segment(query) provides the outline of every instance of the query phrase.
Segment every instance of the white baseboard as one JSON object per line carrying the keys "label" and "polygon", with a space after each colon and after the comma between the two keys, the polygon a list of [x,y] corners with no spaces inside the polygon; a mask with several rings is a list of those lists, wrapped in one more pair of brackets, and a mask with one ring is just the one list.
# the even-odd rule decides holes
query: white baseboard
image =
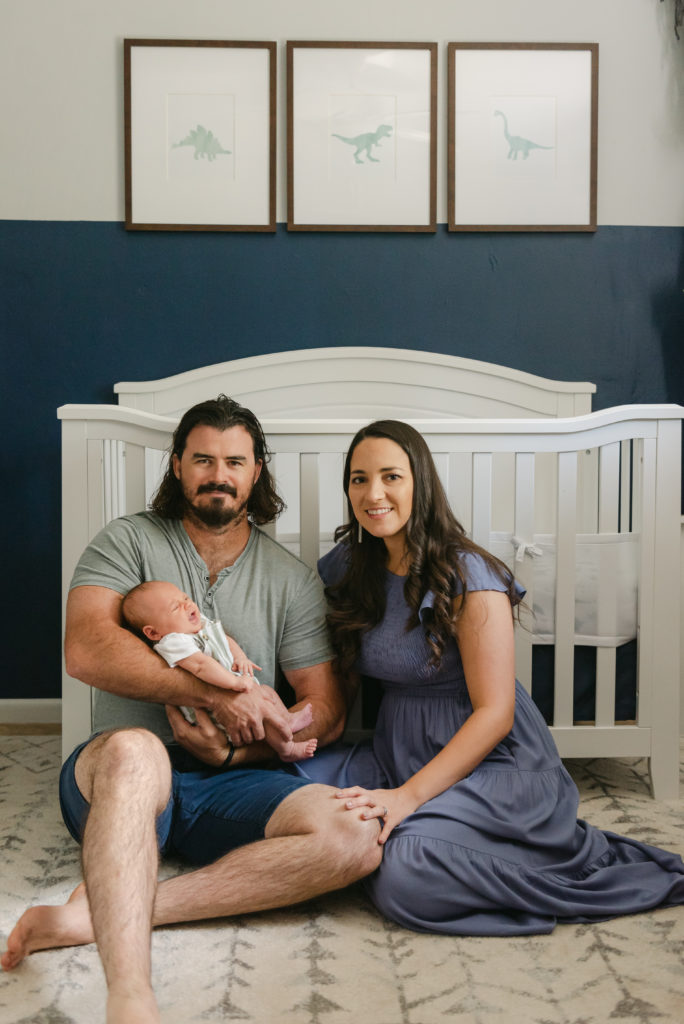
{"label": "white baseboard", "polygon": [[61,699],[0,699],[0,723],[4,724],[45,723],[59,723],[61,719]]}

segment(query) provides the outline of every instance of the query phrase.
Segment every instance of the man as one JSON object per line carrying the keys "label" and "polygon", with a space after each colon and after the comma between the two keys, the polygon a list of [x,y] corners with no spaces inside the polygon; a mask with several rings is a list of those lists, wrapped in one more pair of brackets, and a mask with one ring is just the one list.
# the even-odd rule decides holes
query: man
{"label": "man", "polygon": [[[263,743],[263,700],[269,688],[239,694],[211,687],[179,668],[171,669],[121,622],[122,596],[143,579],[168,579],[193,598],[207,617],[218,618],[261,668],[265,683],[273,681],[279,667],[294,691],[297,707],[312,704],[314,724],[297,738],[315,734],[322,745],[339,738],[344,722],[344,703],[332,670],[320,581],[316,575],[253,525],[271,521],[282,509],[267,467],[268,453],[261,426],[250,411],[222,396],[189,409],[175,431],[169,468],[150,511],[113,521],[87,547],[74,574],[67,607],[65,648],[68,672],[96,688],[95,736],[71,755],[61,772],[60,797],[65,822],[75,838],[82,840],[84,882],[64,906],[28,909],[13,930],[1,965],[9,970],[35,949],[97,941],[108,985],[107,1021],[132,1024],[159,1020],[150,978],[150,932],[153,925],[244,913],[295,903],[343,886],[373,871],[379,863],[378,824],[347,812],[331,787],[310,783],[285,770],[255,767],[273,752]],[[203,867],[157,885],[158,846]],[[197,708],[197,726],[189,725],[177,708],[183,704]]]}

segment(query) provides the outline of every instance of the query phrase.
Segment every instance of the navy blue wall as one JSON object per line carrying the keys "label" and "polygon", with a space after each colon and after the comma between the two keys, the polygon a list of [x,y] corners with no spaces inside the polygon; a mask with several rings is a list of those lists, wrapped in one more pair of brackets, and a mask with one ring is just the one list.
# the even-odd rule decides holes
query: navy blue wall
{"label": "navy blue wall", "polygon": [[126,233],[120,223],[0,222],[0,328],[7,367],[2,383],[5,575],[11,607],[26,623],[26,642],[5,660],[0,697],[59,697],[60,597],[60,447],[56,406],[69,402],[111,402],[114,381],[159,377],[226,359],[291,349],[335,345],[389,345],[477,358],[560,379],[592,380],[598,387],[594,408],[633,402],[684,401],[682,346],[684,339],[684,228],[602,227],[594,234],[449,234],[442,225],[436,235],[288,233],[281,227],[275,235]]}

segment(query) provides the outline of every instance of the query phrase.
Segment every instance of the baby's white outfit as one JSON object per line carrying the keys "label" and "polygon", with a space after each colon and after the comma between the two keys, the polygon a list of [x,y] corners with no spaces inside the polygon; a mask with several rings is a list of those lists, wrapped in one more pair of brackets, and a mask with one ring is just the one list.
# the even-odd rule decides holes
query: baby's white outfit
{"label": "baby's white outfit", "polygon": [[[194,633],[169,633],[154,645],[154,650],[162,656],[170,667],[174,667],[181,661],[200,651],[214,658],[225,668],[232,671],[233,659],[222,624],[219,620],[210,620],[202,615],[200,632]],[[180,709],[187,721],[194,725],[196,721],[195,711],[192,707],[181,706]]]}
{"label": "baby's white outfit", "polygon": [[200,632],[194,633],[170,633],[165,636],[154,646],[154,650],[164,658],[170,667],[174,667],[181,661],[194,654],[199,650],[211,656],[227,669],[232,670],[233,658],[228,645],[225,632],[219,620],[210,620],[202,615]]}

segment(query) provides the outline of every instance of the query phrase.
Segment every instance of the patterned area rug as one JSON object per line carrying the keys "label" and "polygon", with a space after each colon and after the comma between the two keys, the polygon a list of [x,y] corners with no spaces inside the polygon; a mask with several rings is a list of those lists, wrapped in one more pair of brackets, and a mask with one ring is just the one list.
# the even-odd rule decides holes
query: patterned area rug
{"label": "patterned area rug", "polygon": [[[165,1023],[242,1021],[252,1024],[442,1024],[447,1021],[483,1024],[678,1024],[684,1019],[684,908],[662,910],[594,925],[562,925],[550,936],[515,938],[453,938],[415,934],[382,920],[356,887],[297,908],[158,930],[153,937],[154,982]],[[0,841],[2,852],[0,931],[3,940],[24,908],[35,903],[62,903],[80,879],[79,852],[61,824],[57,801],[59,738],[52,736],[0,736]],[[0,975],[0,1020],[5,1024],[93,1024],[104,1019],[104,981],[96,949],[92,946],[35,953],[14,972]],[[632,759],[569,762],[582,796],[581,815],[596,824],[684,854],[684,801],[657,804],[649,796],[645,762]],[[165,876],[178,868],[165,865]]]}

